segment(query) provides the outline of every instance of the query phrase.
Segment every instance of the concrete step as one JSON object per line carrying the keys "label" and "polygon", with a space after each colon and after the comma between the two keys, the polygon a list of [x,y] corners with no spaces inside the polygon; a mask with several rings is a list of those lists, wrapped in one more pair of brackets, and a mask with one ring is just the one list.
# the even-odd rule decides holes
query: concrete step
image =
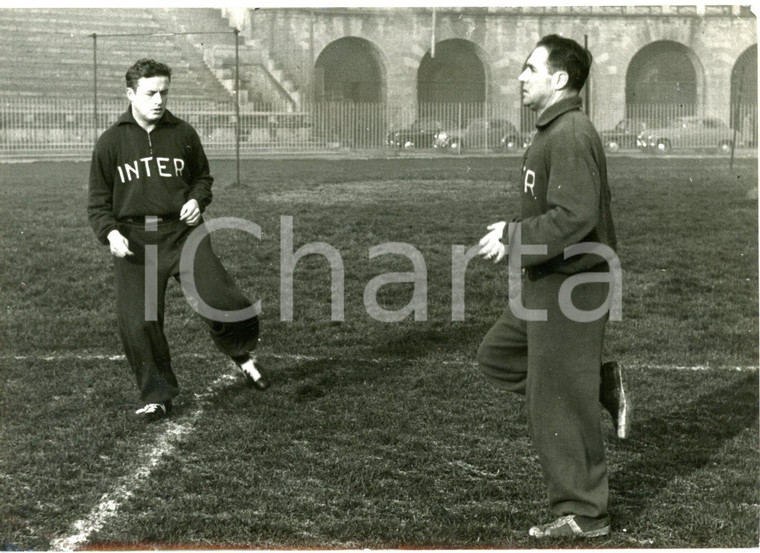
{"label": "concrete step", "polygon": [[[92,89],[93,55],[91,32],[103,33],[110,32],[141,34],[146,32],[168,33],[175,29],[162,22],[161,13],[178,14],[204,21],[203,30],[226,29],[219,9],[177,10],[102,8],[35,8],[31,9],[0,9],[0,92],[17,94],[20,87],[35,96],[63,91],[62,82],[76,95]],[[117,97],[123,94],[125,70],[138,58],[147,55],[168,64],[173,69],[173,84],[171,96],[175,98],[183,94],[214,100],[229,100],[229,94],[203,61],[201,53],[192,46],[198,36],[173,35],[141,38],[133,37],[100,37],[97,43],[97,66],[100,94],[107,95],[112,89]]]}
{"label": "concrete step", "polygon": [[138,22],[102,23],[87,21],[78,22],[74,21],[52,21],[48,20],[17,22],[4,20],[0,14],[0,32],[19,32],[40,34],[49,38],[50,34],[60,34],[76,36],[86,36],[95,33],[100,35],[111,34],[152,33],[160,33],[164,30],[160,26]]}

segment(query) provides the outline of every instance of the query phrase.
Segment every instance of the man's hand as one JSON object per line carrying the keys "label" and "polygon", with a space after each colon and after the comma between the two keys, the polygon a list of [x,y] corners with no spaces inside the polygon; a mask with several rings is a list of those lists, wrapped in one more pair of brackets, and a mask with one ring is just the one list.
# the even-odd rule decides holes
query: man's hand
{"label": "man's hand", "polygon": [[490,232],[483,237],[479,242],[480,248],[478,254],[487,259],[494,259],[495,264],[499,262],[506,256],[506,246],[501,242],[506,224],[507,223],[504,221],[492,224],[487,227]]}
{"label": "man's hand", "polygon": [[184,204],[180,213],[180,221],[184,222],[189,226],[195,226],[200,222],[201,216],[200,208],[197,200],[191,199]]}
{"label": "man's hand", "polygon": [[113,255],[117,257],[122,258],[129,255],[133,255],[133,252],[129,248],[129,242],[118,230],[114,229],[106,236],[110,244],[110,250]]}

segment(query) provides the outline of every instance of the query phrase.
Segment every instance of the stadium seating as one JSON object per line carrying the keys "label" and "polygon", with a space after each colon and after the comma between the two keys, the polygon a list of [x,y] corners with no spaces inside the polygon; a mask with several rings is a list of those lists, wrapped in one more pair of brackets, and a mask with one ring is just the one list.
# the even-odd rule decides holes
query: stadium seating
{"label": "stadium seating", "polygon": [[[193,46],[191,37],[171,34],[169,10],[112,8],[17,8],[0,10],[0,95],[33,97],[48,96],[80,97],[93,94],[94,58],[92,34],[97,33],[97,68],[98,98],[124,99],[124,73],[133,62],[142,57],[153,57],[170,65],[173,69],[172,98],[215,101],[231,99],[232,95],[205,63],[201,49]],[[217,32],[232,31],[221,17],[220,10],[205,9],[196,11],[197,28]],[[234,43],[231,35],[203,35],[203,41]]]}

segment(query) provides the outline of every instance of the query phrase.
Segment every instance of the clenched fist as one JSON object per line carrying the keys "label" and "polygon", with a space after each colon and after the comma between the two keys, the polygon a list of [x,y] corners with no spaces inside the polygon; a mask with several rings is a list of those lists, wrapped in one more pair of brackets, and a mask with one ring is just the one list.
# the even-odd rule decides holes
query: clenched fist
{"label": "clenched fist", "polygon": [[122,258],[129,255],[133,255],[133,252],[129,248],[129,241],[117,230],[111,230],[107,236],[110,246],[110,250],[113,255],[117,257]]}
{"label": "clenched fist", "polygon": [[189,226],[195,226],[200,222],[201,216],[200,208],[197,200],[191,199],[184,204],[180,213],[180,221],[184,222]]}

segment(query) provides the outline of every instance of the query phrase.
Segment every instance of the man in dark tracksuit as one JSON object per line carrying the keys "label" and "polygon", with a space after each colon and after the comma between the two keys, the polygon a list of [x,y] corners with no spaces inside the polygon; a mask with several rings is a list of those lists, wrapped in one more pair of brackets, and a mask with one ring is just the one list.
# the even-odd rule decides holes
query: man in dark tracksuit
{"label": "man in dark tracksuit", "polygon": [[88,213],[90,223],[99,241],[110,246],[113,256],[119,334],[129,363],[135,375],[144,407],[137,411],[149,421],[170,415],[173,398],[179,393],[179,386],[172,369],[169,348],[163,329],[165,292],[169,276],[185,282],[193,279],[199,298],[189,298],[191,304],[207,306],[231,314],[245,309],[251,315],[242,320],[203,316],[215,344],[241,368],[249,383],[260,389],[268,386],[249,353],[257,346],[259,322],[250,302],[236,286],[212,250],[208,233],[200,242],[189,264],[190,270],[181,263],[183,246],[195,228],[202,223],[201,214],[212,200],[209,164],[196,131],[165,109],[172,71],[165,65],[146,58],[134,64],[126,73],[129,108],[98,140],[93,153],[90,171]]}
{"label": "man in dark tracksuit", "polygon": [[[592,55],[575,42],[552,34],[540,40],[521,72],[523,103],[538,113],[537,132],[523,160],[521,215],[518,223],[509,226],[508,246],[501,242],[506,222],[494,224],[481,241],[481,256],[499,261],[506,255],[526,268],[522,280],[516,278],[517,290],[510,289],[510,305],[485,336],[478,351],[478,361],[486,378],[498,387],[526,396],[529,427],[548,489],[550,509],[557,520],[530,528],[531,537],[579,536],[594,537],[609,534],[608,477],[600,417],[599,402],[610,411],[619,437],[627,437],[627,405],[619,367],[614,363],[602,363],[602,347],[611,294],[611,280],[598,279],[600,272],[609,275],[616,263],[608,263],[616,246],[603,146],[589,119],[581,110],[580,92],[588,75]],[[588,242],[600,248],[593,253],[565,256],[566,247]],[[600,314],[592,317],[579,317],[576,309],[588,315],[601,307]],[[577,278],[589,276],[582,284],[577,284]]]}

